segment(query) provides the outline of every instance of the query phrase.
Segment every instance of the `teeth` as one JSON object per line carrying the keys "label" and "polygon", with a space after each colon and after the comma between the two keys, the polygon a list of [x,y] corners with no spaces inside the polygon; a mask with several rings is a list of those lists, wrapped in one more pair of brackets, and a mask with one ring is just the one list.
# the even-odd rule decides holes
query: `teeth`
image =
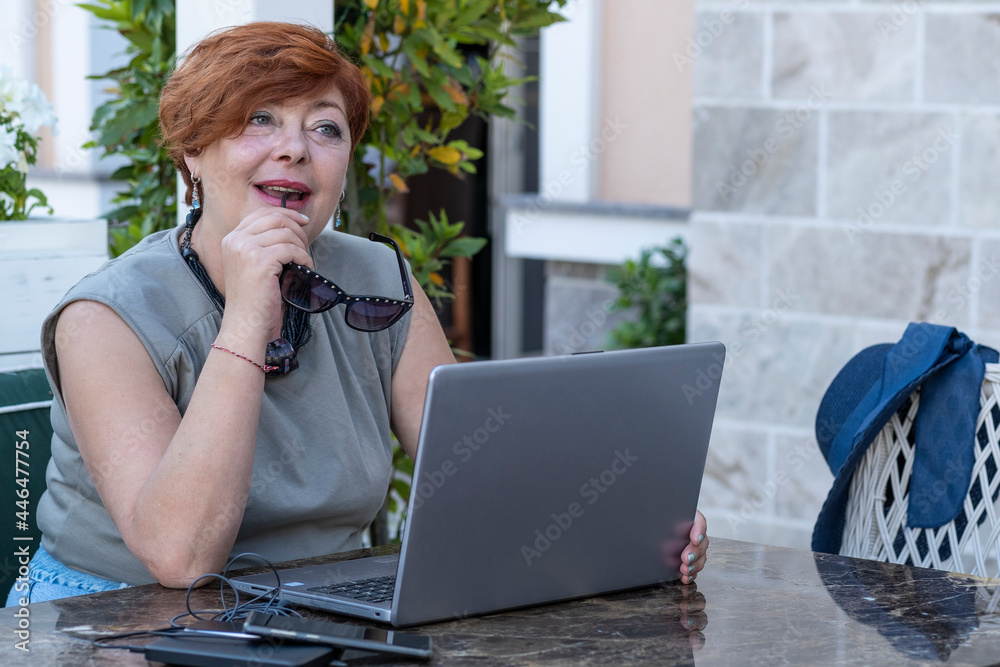
{"label": "teeth", "polygon": [[301,191],[296,189],[278,186],[269,186],[263,185],[259,187],[271,190],[282,192],[288,192],[290,193],[305,194]]}

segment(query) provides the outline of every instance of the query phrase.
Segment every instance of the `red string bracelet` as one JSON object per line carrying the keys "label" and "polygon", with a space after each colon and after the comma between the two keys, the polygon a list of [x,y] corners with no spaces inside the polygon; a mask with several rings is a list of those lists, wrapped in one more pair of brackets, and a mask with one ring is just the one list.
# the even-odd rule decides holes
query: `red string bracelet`
{"label": "red string bracelet", "polygon": [[270,371],[278,370],[278,366],[262,365],[245,356],[213,343],[211,347],[228,353],[246,361],[261,369],[261,371],[266,373]]}

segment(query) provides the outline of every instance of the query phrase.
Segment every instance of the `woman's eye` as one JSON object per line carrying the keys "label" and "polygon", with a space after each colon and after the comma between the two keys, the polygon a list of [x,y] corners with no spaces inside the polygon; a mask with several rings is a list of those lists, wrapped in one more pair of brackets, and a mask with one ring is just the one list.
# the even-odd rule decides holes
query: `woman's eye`
{"label": "woman's eye", "polygon": [[342,132],[339,126],[333,123],[324,123],[317,128],[320,133],[331,137],[338,138],[342,137]]}
{"label": "woman's eye", "polygon": [[271,123],[272,120],[271,115],[263,112],[259,112],[254,114],[250,118],[250,124],[259,125],[266,125]]}

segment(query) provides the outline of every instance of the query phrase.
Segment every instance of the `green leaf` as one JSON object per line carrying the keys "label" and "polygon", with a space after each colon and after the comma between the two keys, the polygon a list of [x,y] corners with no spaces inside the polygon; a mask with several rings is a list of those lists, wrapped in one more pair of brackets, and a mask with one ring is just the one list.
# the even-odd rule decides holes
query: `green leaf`
{"label": "green leaf", "polygon": [[413,127],[413,134],[416,139],[428,143],[438,143],[440,140],[436,134],[427,131],[415,125]]}
{"label": "green leaf", "polygon": [[475,25],[465,27],[456,33],[456,38],[462,43],[479,45],[492,42],[507,45],[513,43],[509,36],[497,29],[486,25]]}
{"label": "green leaf", "polygon": [[136,170],[135,164],[127,164],[120,167],[111,174],[110,179],[118,181],[125,180],[130,180],[133,176]]}
{"label": "green leaf", "polygon": [[412,35],[403,40],[402,48],[410,63],[422,77],[427,77],[431,76],[431,70],[425,59],[420,56],[418,52],[425,43],[421,36]]}
{"label": "green leaf", "polygon": [[104,214],[107,219],[116,221],[129,220],[141,213],[142,209],[136,205],[127,205],[112,210]]}
{"label": "green leaf", "polygon": [[471,257],[478,253],[486,245],[487,240],[483,238],[471,237],[462,237],[453,240],[446,245],[439,254],[443,257]]}
{"label": "green leaf", "polygon": [[566,19],[559,15],[545,10],[540,11],[532,11],[523,13],[512,27],[514,33],[519,35],[526,34],[531,34],[543,28],[558,22],[562,22]]}
{"label": "green leaf", "polygon": [[368,55],[363,57],[363,62],[370,67],[377,75],[390,80],[395,75],[395,71],[389,65],[373,55]]}
{"label": "green leaf", "polygon": [[496,4],[496,0],[473,0],[462,10],[455,16],[451,22],[450,29],[456,31],[482,18],[483,15],[491,11]]}
{"label": "green leaf", "polygon": [[150,0],[131,0],[131,9],[132,7],[131,17],[133,23],[141,23],[143,16],[149,8]]}
{"label": "green leaf", "polygon": [[410,485],[404,481],[397,479],[393,479],[392,484],[392,488],[395,489],[398,494],[404,498],[408,498],[410,493]]}
{"label": "green leaf", "polygon": [[88,11],[98,18],[107,21],[116,23],[128,21],[129,15],[124,3],[116,2],[110,2],[104,7],[99,6],[86,3],[78,3],[77,6]]}
{"label": "green leaf", "polygon": [[434,53],[446,64],[456,68],[462,67],[463,63],[462,59],[456,51],[449,45],[445,41],[437,31],[430,27],[415,29],[414,34],[419,35],[431,48]]}
{"label": "green leaf", "polygon": [[449,111],[442,113],[439,127],[442,133],[446,134],[455,128],[459,127],[468,117],[468,108],[464,106],[458,105],[453,111]]}

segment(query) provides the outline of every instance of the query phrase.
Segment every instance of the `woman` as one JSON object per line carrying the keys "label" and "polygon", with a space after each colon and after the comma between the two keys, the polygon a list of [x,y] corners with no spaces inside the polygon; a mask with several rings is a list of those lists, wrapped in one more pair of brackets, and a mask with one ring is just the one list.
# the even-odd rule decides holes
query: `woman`
{"label": "woman", "polygon": [[[429,302],[415,282],[409,313],[407,276],[389,245],[322,230],[338,210],[352,153],[368,122],[369,91],[361,72],[340,55],[331,39],[314,28],[280,23],[253,23],[214,34],[197,45],[170,78],[159,103],[164,140],[185,181],[192,212],[185,227],[153,235],[73,288],[43,324],[43,353],[54,393],[52,462],[38,512],[43,544],[32,564],[32,602],[157,581],[168,587],[185,587],[202,574],[219,570],[233,553],[256,552],[275,562],[361,547],[361,534],[381,505],[392,472],[390,428],[411,458],[415,453],[427,380],[432,367],[455,360]],[[392,317],[383,318],[350,301],[312,316],[289,304],[302,281],[322,280],[319,275],[368,295],[385,295]],[[703,567],[706,547],[704,518],[699,515],[684,555],[687,582]]]}

